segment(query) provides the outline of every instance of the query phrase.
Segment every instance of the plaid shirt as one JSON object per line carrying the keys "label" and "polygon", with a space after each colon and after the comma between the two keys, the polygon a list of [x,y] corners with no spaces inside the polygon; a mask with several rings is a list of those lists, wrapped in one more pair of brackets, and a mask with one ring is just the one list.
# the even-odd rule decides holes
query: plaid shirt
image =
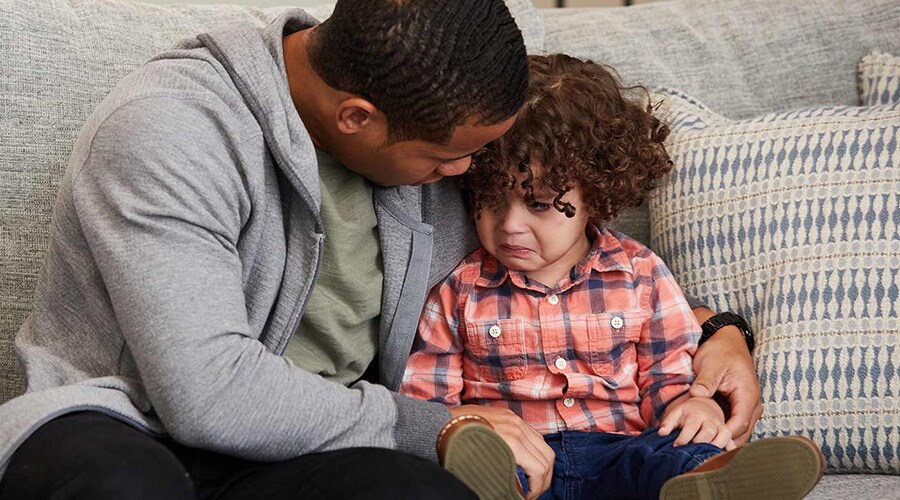
{"label": "plaid shirt", "polygon": [[659,415],[668,403],[685,392],[693,379],[692,360],[701,330],[681,290],[660,258],[635,240],[609,230],[592,228],[595,236],[592,250],[554,289],[529,279],[523,272],[508,270],[482,248],[467,257],[450,275],[432,289],[425,304],[400,391],[410,396],[451,405],[474,404],[511,409],[542,435],[565,430],[636,434],[658,424]]}

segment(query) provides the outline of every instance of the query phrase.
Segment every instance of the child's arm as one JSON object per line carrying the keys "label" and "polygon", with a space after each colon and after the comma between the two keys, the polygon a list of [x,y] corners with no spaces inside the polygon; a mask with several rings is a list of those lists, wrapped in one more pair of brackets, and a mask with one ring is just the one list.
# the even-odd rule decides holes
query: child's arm
{"label": "child's arm", "polygon": [[419,399],[442,403],[448,406],[459,406],[463,384],[462,373],[463,347],[458,334],[458,296],[454,285],[456,279],[452,275],[438,284],[430,291],[421,315],[416,336],[399,392],[406,395]]}
{"label": "child's arm", "polygon": [[649,320],[645,322],[637,347],[637,359],[639,370],[638,382],[641,400],[641,416],[649,428],[658,425],[662,412],[671,401],[686,393],[693,379],[692,356],[696,350],[701,330],[681,290],[669,270],[658,256],[651,253],[648,259],[650,278],[647,282],[645,305],[652,312]]}
{"label": "child's arm", "polygon": [[659,436],[668,436],[674,429],[682,429],[672,445],[678,446],[692,442],[699,443],[711,443],[721,448],[731,449],[735,447],[730,428],[725,424],[723,410],[712,398],[694,397],[686,393],[669,404],[663,414],[659,431]]}

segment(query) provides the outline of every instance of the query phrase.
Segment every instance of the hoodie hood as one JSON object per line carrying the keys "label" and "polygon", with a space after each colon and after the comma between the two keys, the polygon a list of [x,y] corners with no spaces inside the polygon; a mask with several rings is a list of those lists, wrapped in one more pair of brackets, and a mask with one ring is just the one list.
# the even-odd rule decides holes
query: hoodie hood
{"label": "hoodie hood", "polygon": [[207,48],[213,57],[219,61],[228,73],[263,132],[266,143],[274,159],[291,184],[318,217],[320,200],[315,148],[296,110],[290,94],[284,61],[283,36],[315,26],[319,21],[301,9],[293,9],[286,12],[263,28],[246,21],[230,25],[196,37],[199,44]]}

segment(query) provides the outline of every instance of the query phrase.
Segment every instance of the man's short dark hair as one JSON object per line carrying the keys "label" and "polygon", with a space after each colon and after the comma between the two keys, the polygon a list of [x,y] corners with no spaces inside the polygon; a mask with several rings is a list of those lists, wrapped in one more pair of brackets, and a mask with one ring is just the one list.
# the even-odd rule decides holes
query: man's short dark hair
{"label": "man's short dark hair", "polygon": [[456,127],[474,119],[480,125],[493,125],[513,116],[523,103],[528,77],[528,67],[523,37],[503,0],[338,0],[332,15],[316,29],[309,53],[313,69],[331,87],[364,97],[386,115],[389,124],[391,141],[412,140],[447,143]]}

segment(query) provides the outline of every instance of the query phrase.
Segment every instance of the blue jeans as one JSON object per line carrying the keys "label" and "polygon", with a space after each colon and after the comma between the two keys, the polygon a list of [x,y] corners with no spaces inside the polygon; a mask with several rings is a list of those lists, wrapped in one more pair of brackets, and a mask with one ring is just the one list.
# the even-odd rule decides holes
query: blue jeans
{"label": "blue jeans", "polygon": [[[640,436],[593,432],[563,432],[544,436],[545,440],[556,454],[551,487],[541,496],[540,500],[551,499],[614,498],[621,499],[657,499],[664,483],[669,479],[693,469],[712,456],[722,452],[722,448],[709,444],[688,444],[673,448],[672,444],[678,434],[677,430],[665,438],[657,435],[658,428],[645,430]],[[517,468],[517,473],[524,492],[528,491],[528,481],[521,468]]]}

